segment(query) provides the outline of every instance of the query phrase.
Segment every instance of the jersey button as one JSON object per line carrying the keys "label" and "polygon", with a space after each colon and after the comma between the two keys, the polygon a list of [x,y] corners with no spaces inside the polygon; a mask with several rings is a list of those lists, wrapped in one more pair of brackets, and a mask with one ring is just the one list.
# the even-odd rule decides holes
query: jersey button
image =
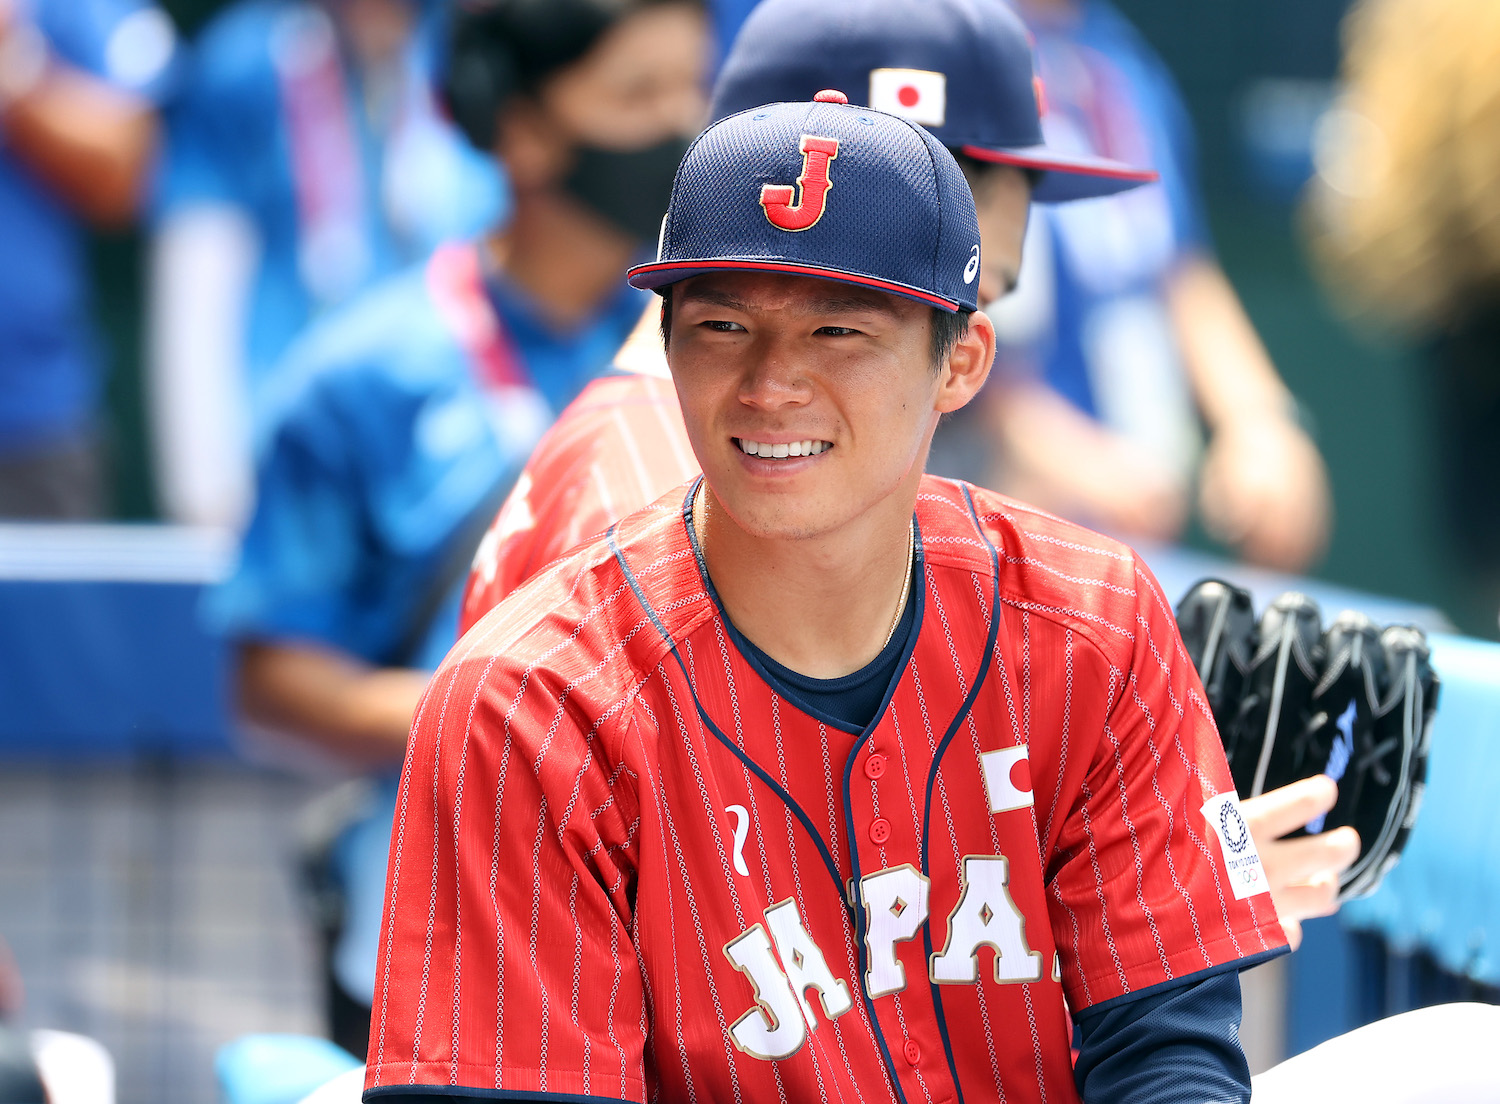
{"label": "jersey button", "polygon": [[906,1060],[910,1065],[915,1066],[920,1062],[921,1052],[919,1045],[913,1039],[908,1039],[904,1044],[903,1049],[903,1053]]}
{"label": "jersey button", "polygon": [[876,780],[882,777],[886,771],[887,761],[886,756],[879,754],[871,754],[864,762],[864,773],[870,780]]}
{"label": "jersey button", "polygon": [[881,845],[889,840],[891,833],[890,823],[884,818],[877,818],[871,822],[869,829],[869,837],[874,844]]}

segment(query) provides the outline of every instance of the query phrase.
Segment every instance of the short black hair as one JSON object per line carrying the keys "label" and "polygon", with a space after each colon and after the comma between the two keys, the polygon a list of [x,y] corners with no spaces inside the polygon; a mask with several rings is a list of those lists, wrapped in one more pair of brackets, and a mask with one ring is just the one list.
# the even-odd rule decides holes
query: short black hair
{"label": "short black hair", "polygon": [[553,74],[586,56],[602,36],[616,24],[646,8],[665,3],[683,3],[702,8],[704,0],[461,0],[453,9],[442,83],[442,98],[455,122],[474,146],[487,153],[493,146],[496,114],[512,96],[534,96]]}
{"label": "short black hair", "polygon": [[[930,364],[934,372],[939,371],[954,346],[967,335],[972,311],[963,308],[951,312],[935,307],[931,309],[930,330]],[[673,302],[672,289],[674,284],[662,289],[661,300],[660,332],[663,348],[669,347]]]}
{"label": "short black hair", "polygon": [[930,328],[930,354],[933,371],[939,370],[954,347],[967,336],[972,310],[963,309],[951,312],[933,307]]}

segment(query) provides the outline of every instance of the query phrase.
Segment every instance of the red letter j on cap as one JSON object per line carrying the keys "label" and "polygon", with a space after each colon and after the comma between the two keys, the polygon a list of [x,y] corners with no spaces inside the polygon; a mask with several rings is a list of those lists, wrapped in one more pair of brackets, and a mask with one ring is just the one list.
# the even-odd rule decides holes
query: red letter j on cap
{"label": "red letter j on cap", "polygon": [[830,163],[837,156],[839,140],[811,135],[802,135],[799,149],[803,156],[803,169],[798,181],[801,191],[800,201],[793,205],[794,189],[791,185],[763,184],[760,200],[769,221],[778,228],[788,231],[803,231],[815,225],[824,213],[828,193],[831,188]]}

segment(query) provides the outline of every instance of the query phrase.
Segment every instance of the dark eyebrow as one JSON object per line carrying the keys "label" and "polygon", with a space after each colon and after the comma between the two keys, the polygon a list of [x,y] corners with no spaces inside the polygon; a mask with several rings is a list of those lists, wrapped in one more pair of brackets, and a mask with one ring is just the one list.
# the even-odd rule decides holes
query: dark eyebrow
{"label": "dark eyebrow", "polygon": [[893,304],[887,301],[884,296],[820,296],[806,300],[808,308],[817,313],[867,313],[871,312],[894,317],[898,313]]}
{"label": "dark eyebrow", "polygon": [[[875,313],[891,316],[898,314],[895,305],[886,301],[886,297],[882,295],[834,295],[812,295],[802,301],[810,312],[822,314]],[[689,286],[680,291],[680,303],[695,301],[729,309],[749,312],[751,305],[734,295],[710,284]]]}
{"label": "dark eyebrow", "polygon": [[738,297],[709,285],[705,286],[694,284],[679,290],[679,302],[684,303],[696,301],[735,310],[745,311],[749,309],[748,304]]}

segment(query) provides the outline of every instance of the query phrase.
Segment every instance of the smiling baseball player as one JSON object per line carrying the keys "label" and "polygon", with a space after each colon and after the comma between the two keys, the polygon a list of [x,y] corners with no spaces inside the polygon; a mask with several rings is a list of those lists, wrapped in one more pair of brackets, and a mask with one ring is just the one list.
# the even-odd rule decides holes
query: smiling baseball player
{"label": "smiling baseball player", "polygon": [[[632,270],[631,282],[664,294],[668,355],[688,438],[705,477],[634,514],[526,584],[469,633],[435,677],[413,726],[393,839],[366,1099],[841,1100],[1247,1100],[1249,1074],[1238,1045],[1238,970],[1284,946],[1206,705],[1160,589],[1130,549],[991,493],[921,474],[938,416],[963,406],[984,383],[994,354],[993,326],[976,307],[974,203],[957,162],[922,128],[823,92],[818,102],[776,104],[728,117],[699,137],[680,167],[656,262]],[[1071,1061],[1069,1008],[1080,1026],[1081,1054]]]}
{"label": "smiling baseball player", "polygon": [[[982,241],[978,302],[986,303],[1007,290],[1020,267],[1022,242],[1016,208],[1025,198],[1022,171],[1030,174],[1032,201],[1053,203],[1110,194],[1148,182],[1155,174],[1105,159],[1069,155],[1041,144],[1039,109],[1044,94],[1035,77],[1026,30],[1002,0],[845,0],[834,8],[817,0],[762,0],[734,43],[714,91],[713,115],[718,118],[765,102],[806,98],[825,85],[860,91],[865,103],[923,124],[955,154],[975,194]],[[699,474],[662,350],[655,313],[650,311],[615,360],[626,374],[596,381],[569,407],[539,444],[479,549],[463,598],[459,632],[465,632],[530,575],[627,514]],[[1315,776],[1246,801],[1244,809],[1287,936],[1297,946],[1301,920],[1336,912],[1340,879],[1362,846],[1349,827],[1291,840],[1281,837],[1331,810],[1338,792],[1331,778]]]}

